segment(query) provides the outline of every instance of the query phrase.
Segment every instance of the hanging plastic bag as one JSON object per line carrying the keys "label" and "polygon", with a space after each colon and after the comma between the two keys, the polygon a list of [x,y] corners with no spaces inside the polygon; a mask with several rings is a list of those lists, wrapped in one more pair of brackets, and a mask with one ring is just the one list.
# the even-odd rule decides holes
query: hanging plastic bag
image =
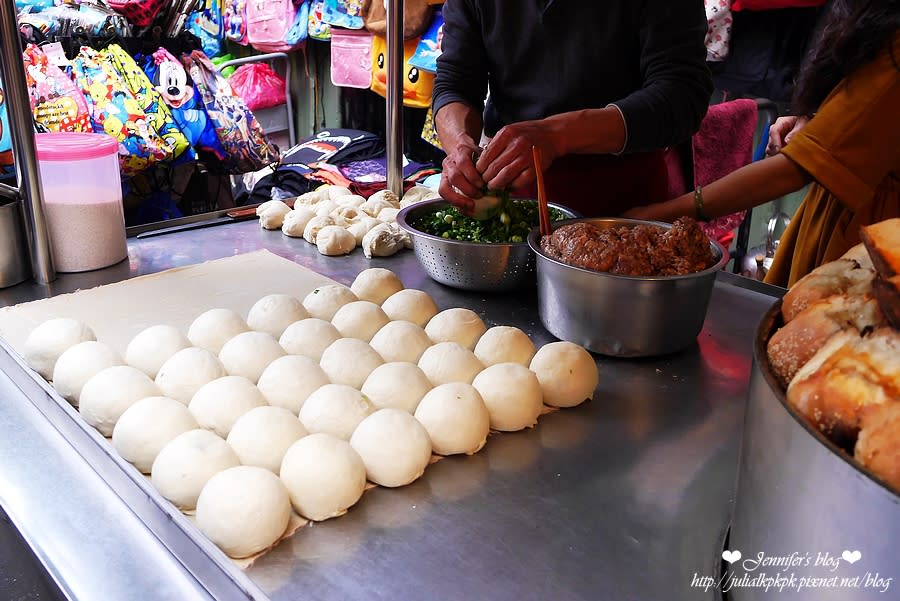
{"label": "hanging plastic bag", "polygon": [[0,178],[5,178],[14,175],[14,165],[12,149],[12,144],[6,106],[3,90],[2,81],[0,81]]}
{"label": "hanging plastic bag", "polygon": [[55,64],[51,63],[47,54],[38,46],[29,43],[23,53],[23,59],[31,106],[35,120],[55,132],[92,132],[88,107],[83,93],[68,76]]}
{"label": "hanging plastic bag", "polygon": [[246,104],[248,108],[254,111],[285,104],[286,100],[286,81],[268,65],[264,63],[253,63],[240,66],[229,79],[232,89],[239,94]]}

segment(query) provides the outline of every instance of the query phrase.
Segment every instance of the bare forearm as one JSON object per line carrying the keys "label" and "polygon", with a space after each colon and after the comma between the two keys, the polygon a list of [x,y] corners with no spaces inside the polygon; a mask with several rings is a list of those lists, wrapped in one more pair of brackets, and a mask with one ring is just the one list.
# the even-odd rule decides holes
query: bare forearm
{"label": "bare forearm", "polygon": [[560,114],[548,117],[545,121],[554,133],[557,143],[557,154],[606,154],[620,152],[626,143],[626,126],[621,114],[614,106],[600,109],[588,109]]}
{"label": "bare forearm", "polygon": [[455,102],[442,106],[435,117],[435,127],[443,149],[450,155],[459,145],[477,145],[481,137],[482,125],[481,115],[473,108],[463,103]]}

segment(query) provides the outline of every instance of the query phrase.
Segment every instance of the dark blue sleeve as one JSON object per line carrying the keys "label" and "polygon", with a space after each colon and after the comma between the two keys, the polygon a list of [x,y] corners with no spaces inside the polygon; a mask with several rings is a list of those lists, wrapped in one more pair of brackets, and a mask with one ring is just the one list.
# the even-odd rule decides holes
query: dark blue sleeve
{"label": "dark blue sleeve", "polygon": [[484,47],[481,24],[477,16],[476,2],[472,0],[446,0],[443,9],[444,24],[443,29],[442,54],[437,58],[437,71],[433,88],[432,107],[435,116],[440,108],[451,102],[461,102],[472,107],[482,114],[487,91],[488,77],[487,57]]}

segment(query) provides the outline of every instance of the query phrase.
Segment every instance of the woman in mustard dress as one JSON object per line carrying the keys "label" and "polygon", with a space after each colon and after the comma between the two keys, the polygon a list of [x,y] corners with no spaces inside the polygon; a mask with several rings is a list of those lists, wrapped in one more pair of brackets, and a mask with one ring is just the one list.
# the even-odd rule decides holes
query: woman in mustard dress
{"label": "woman in mustard dress", "polygon": [[[794,112],[810,118],[782,118],[772,126],[770,148],[776,155],[735,171],[703,188],[668,201],[635,209],[626,213],[628,217],[669,221],[685,215],[705,219],[745,210],[798,190],[810,182],[809,191],[784,234],[766,282],[788,287],[814,268],[839,257],[859,242],[859,227],[900,215],[900,0],[835,0],[817,43],[804,62],[796,88],[793,105]],[[790,129],[782,146],[782,133]]]}

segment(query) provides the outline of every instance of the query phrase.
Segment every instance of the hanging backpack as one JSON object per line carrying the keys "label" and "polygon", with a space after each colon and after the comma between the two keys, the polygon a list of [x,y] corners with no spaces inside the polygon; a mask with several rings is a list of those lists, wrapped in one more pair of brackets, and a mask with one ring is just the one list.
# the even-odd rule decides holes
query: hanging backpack
{"label": "hanging backpack", "polygon": [[248,45],[247,34],[247,0],[225,0],[223,14],[224,35],[227,40],[243,45]]}
{"label": "hanging backpack", "polygon": [[305,41],[306,36],[300,33],[299,28],[295,28],[301,13],[304,17],[302,23],[308,23],[308,5],[305,0],[296,6],[292,0],[249,0],[247,7],[247,35],[249,44],[261,52],[286,52],[296,48]]}

